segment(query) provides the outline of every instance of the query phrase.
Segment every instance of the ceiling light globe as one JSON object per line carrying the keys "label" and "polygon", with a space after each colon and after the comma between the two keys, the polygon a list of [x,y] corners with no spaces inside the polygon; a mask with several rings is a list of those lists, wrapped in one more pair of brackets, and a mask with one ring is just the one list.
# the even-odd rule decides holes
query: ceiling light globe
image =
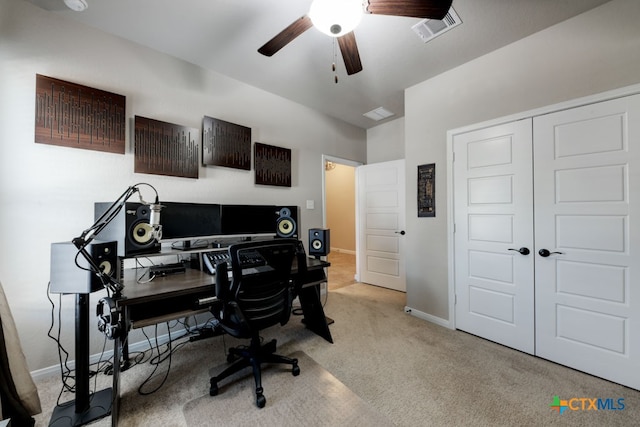
{"label": "ceiling light globe", "polygon": [[363,15],[362,0],[313,0],[308,14],[314,26],[327,35],[334,37],[340,37],[352,31],[359,23]]}
{"label": "ceiling light globe", "polygon": [[88,3],[84,0],[64,0],[65,5],[72,10],[78,12],[86,10],[88,7]]}

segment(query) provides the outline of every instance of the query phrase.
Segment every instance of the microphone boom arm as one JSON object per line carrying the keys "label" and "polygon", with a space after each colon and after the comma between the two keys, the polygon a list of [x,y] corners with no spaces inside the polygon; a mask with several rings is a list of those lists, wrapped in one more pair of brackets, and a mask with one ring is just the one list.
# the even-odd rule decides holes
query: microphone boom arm
{"label": "microphone boom arm", "polygon": [[81,235],[73,239],[72,242],[77,249],[79,254],[85,258],[93,272],[98,275],[107,288],[113,292],[115,296],[119,296],[124,286],[117,280],[109,275],[105,275],[95,261],[87,251],[86,248],[115,217],[123,207],[126,201],[136,193],[139,193],[140,203],[152,206],[143,200],[138,187],[141,185],[146,185],[153,189],[155,196],[155,205],[159,207],[159,199],[157,191],[154,187],[146,183],[138,183],[126,189],[98,219],[94,223],[94,224],[82,232]]}

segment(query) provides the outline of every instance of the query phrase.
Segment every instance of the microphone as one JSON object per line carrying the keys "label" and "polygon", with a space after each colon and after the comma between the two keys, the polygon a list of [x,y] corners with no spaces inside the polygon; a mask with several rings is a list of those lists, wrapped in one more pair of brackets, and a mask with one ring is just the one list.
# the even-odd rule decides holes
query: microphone
{"label": "microphone", "polygon": [[153,238],[157,241],[160,241],[162,237],[162,226],[160,223],[160,211],[164,206],[159,204],[158,198],[155,203],[149,205],[151,211],[150,214],[150,224],[153,229],[152,234]]}

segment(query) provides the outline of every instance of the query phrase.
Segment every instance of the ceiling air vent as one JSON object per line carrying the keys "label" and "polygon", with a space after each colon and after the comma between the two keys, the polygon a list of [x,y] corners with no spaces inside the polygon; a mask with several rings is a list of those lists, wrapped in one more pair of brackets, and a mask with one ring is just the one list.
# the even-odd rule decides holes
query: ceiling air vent
{"label": "ceiling air vent", "polygon": [[453,8],[450,8],[446,16],[442,20],[428,19],[423,20],[413,26],[412,29],[421,39],[425,43],[451,29],[461,24],[461,20]]}
{"label": "ceiling air vent", "polygon": [[366,117],[375,121],[379,121],[395,115],[395,114],[388,110],[383,107],[379,107],[375,109],[363,114]]}

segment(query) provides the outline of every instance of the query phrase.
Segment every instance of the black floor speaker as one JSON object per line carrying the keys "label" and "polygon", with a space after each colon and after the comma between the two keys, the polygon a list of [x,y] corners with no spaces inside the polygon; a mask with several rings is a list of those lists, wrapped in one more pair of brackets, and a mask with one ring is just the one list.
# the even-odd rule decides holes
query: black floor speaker
{"label": "black floor speaker", "polygon": [[327,256],[330,252],[330,229],[314,228],[309,230],[309,249],[308,253],[312,256]]}
{"label": "black floor speaker", "polygon": [[[78,251],[75,245],[70,242],[51,243],[50,288],[50,292],[65,294],[69,293],[86,294],[98,291],[105,288],[104,284],[99,276],[92,272],[87,261]],[[119,261],[117,255],[117,241],[102,241],[94,240],[85,248],[95,263],[103,273],[117,280],[119,273]]]}
{"label": "black floor speaker", "polygon": [[[99,233],[99,238],[103,240],[117,240],[118,256],[127,257],[143,254],[156,253],[160,251],[161,245],[152,235],[153,228],[150,225],[150,210],[149,206],[140,203],[126,202],[122,208],[108,225]],[[112,203],[98,202],[94,204],[95,221],[111,207]]]}

